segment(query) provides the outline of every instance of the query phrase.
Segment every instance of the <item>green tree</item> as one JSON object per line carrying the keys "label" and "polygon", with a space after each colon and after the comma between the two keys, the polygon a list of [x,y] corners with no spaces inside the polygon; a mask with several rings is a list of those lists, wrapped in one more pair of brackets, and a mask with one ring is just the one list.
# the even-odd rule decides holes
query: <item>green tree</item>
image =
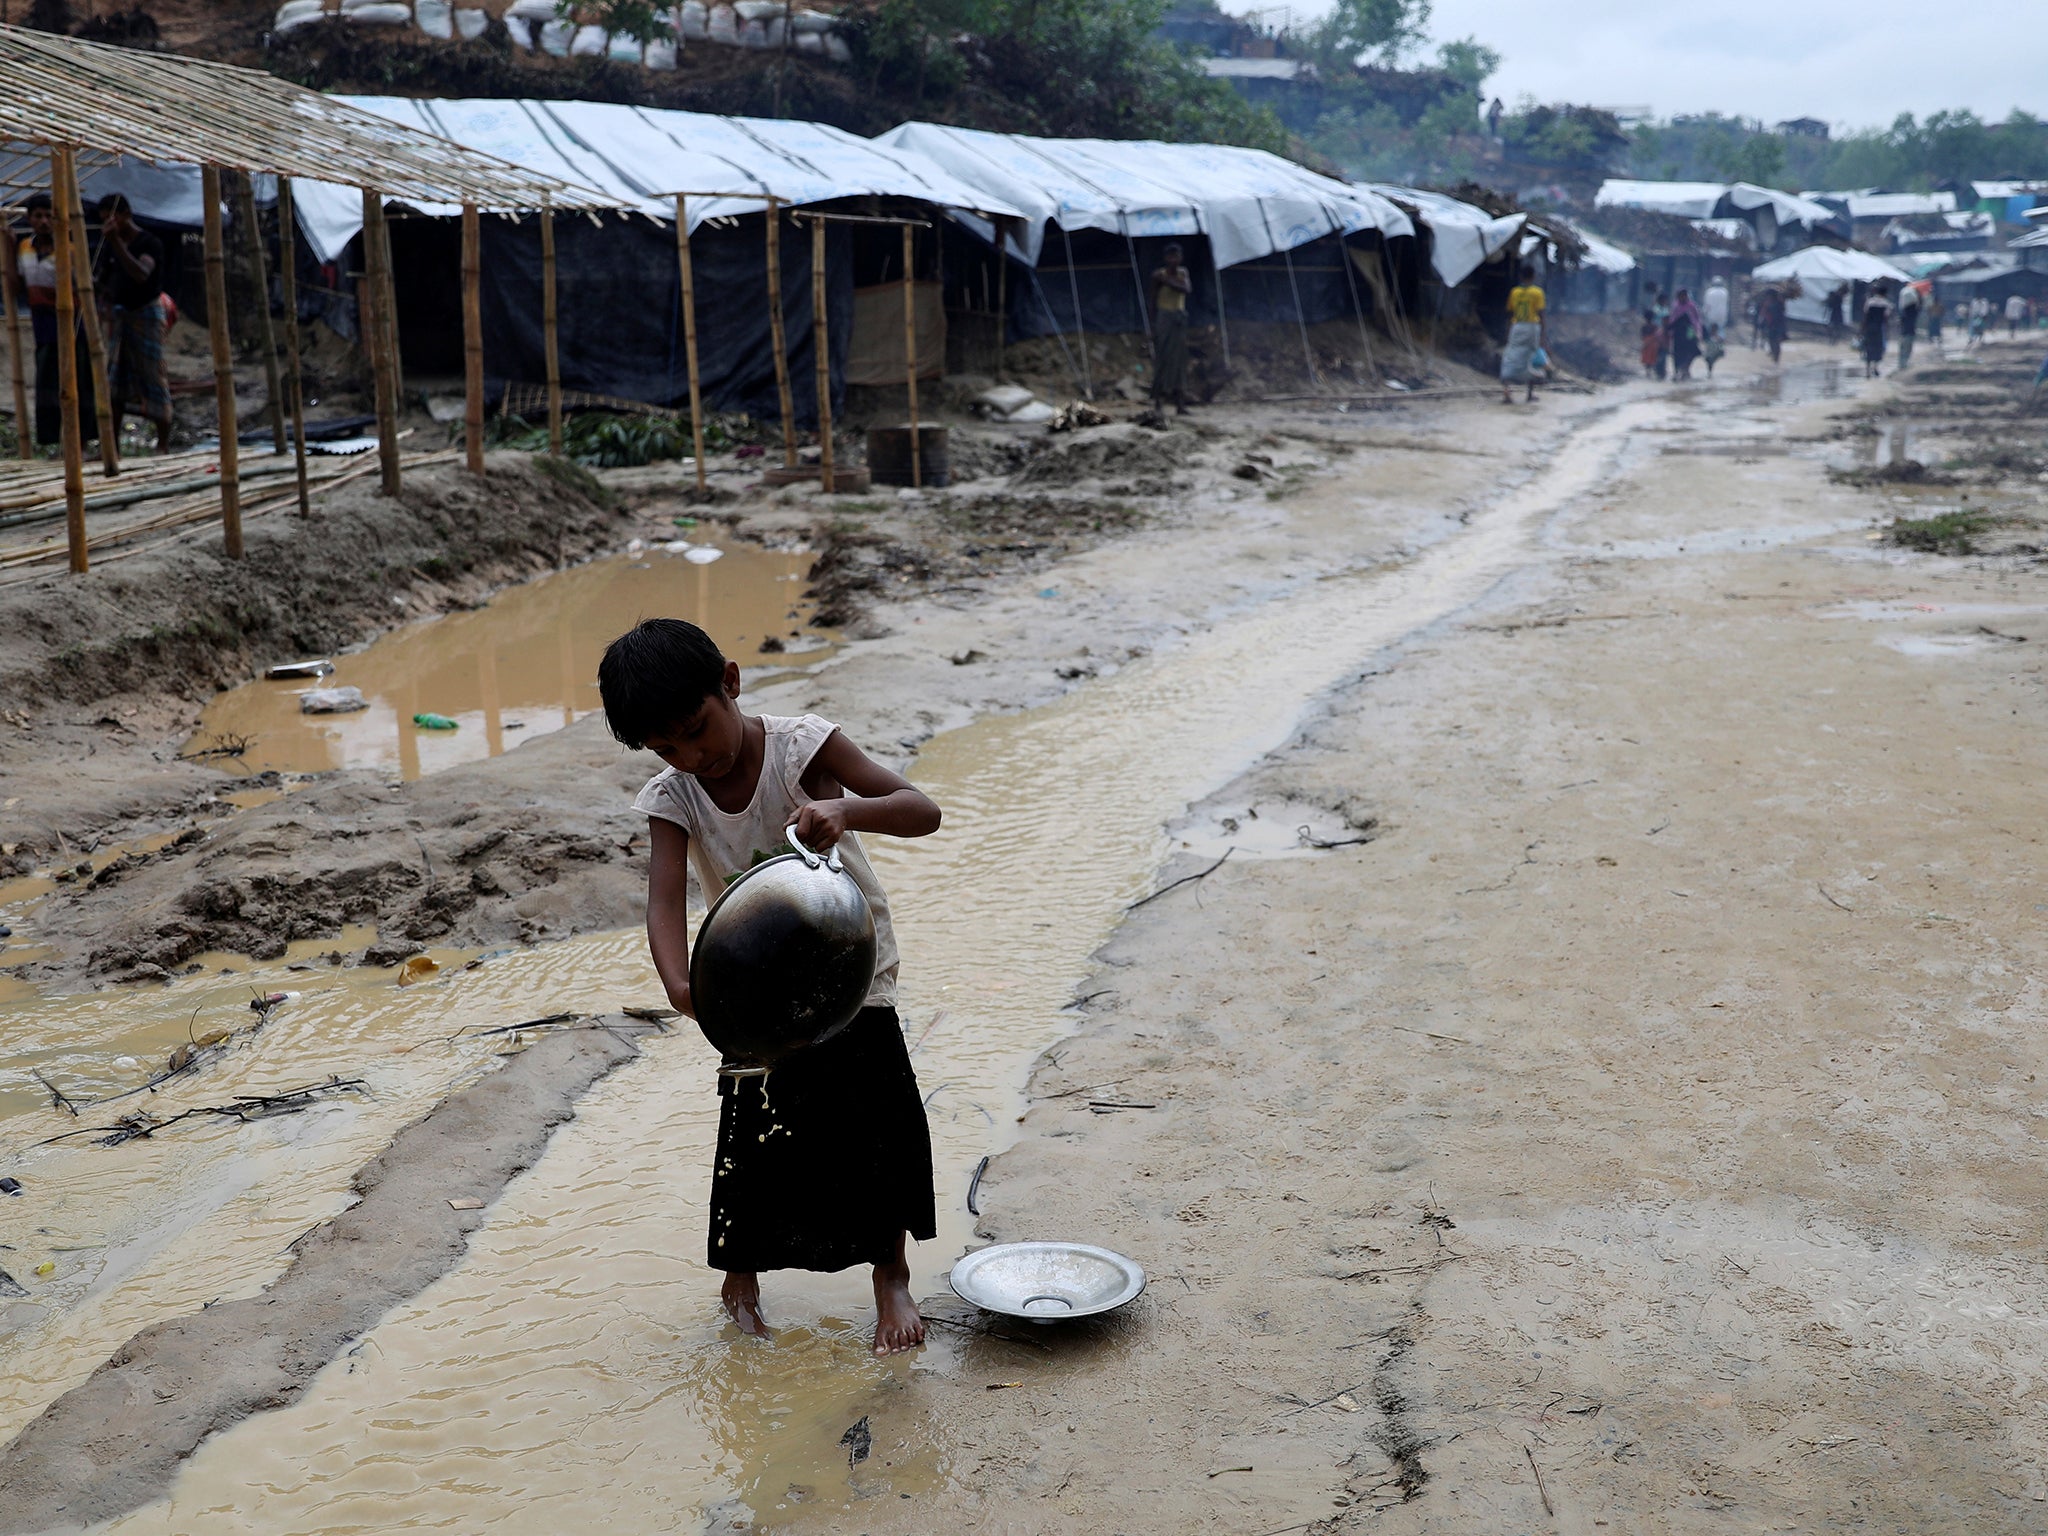
{"label": "green tree", "polygon": [[574,21],[580,15],[611,32],[629,36],[642,44],[671,33],[667,6],[658,6],[651,0],[583,0],[559,0],[555,11],[563,21]]}
{"label": "green tree", "polygon": [[1331,12],[1310,34],[1311,49],[1327,62],[1354,63],[1367,54],[1377,55],[1384,63],[1395,64],[1424,40],[1432,9],[1432,0],[1337,0]]}
{"label": "green tree", "polygon": [[1783,173],[1786,161],[1786,152],[1783,140],[1774,134],[1755,134],[1741,144],[1730,158],[1729,173],[1732,179],[1764,186],[1774,186]]}
{"label": "green tree", "polygon": [[1439,69],[1477,91],[1491,75],[1497,71],[1502,61],[1499,53],[1469,37],[1443,44],[1439,48]]}

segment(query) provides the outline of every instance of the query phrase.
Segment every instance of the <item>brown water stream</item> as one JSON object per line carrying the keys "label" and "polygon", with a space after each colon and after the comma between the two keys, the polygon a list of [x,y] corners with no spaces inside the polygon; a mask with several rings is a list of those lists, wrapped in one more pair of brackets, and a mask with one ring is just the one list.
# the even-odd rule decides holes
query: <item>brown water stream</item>
{"label": "brown water stream", "polygon": [[[742,1340],[724,1323],[703,1254],[706,1172],[716,1117],[711,1050],[689,1029],[651,1041],[646,1059],[598,1084],[537,1166],[506,1190],[459,1268],[389,1316],[290,1407],[252,1419],[203,1445],[168,1499],[113,1525],[120,1532],[338,1533],[402,1528],[552,1533],[607,1522],[629,1531],[772,1528],[797,1514],[893,1528],[896,1502],[955,1475],[915,1391],[918,1374],[957,1367],[958,1339],[942,1328],[919,1356],[873,1361],[866,1276],[772,1275],[765,1289],[774,1342]],[[1163,826],[1286,738],[1307,701],[1354,674],[1374,652],[1473,601],[1537,551],[1536,529],[1595,482],[1626,432],[1664,408],[1625,406],[1577,434],[1531,483],[1475,515],[1466,531],[1400,566],[1334,575],[1234,617],[1039,710],[987,719],[931,741],[914,773],[948,810],[945,831],[916,845],[875,844],[906,954],[902,1006],[932,1118],[941,1212],[940,1238],[912,1257],[919,1290],[941,1292],[945,1265],[973,1240],[963,1194],[975,1161],[1013,1140],[1027,1063],[1076,1025],[1066,1003],[1130,901],[1145,893],[1169,849]],[[0,1434],[8,1433],[146,1321],[262,1285],[295,1235],[339,1206],[347,1173],[451,1083],[489,1064],[488,1046],[449,1038],[461,1025],[651,1000],[656,991],[640,935],[627,932],[519,953],[402,993],[383,978],[327,975],[208,1078],[206,1097],[339,1071],[371,1079],[373,1096],[286,1121],[197,1130],[180,1140],[50,1152],[27,1172],[66,1184],[66,1218],[102,1248],[58,1256],[65,1315],[37,1332],[0,1377]],[[153,1000],[83,998],[43,1006],[39,1029],[107,1051],[198,1006],[231,1010],[251,987],[296,985],[307,976],[270,966],[236,979],[194,979]],[[205,1209],[155,1211],[149,1189],[180,1163],[176,1187]],[[873,1425],[874,1455],[851,1467],[839,1436],[865,1414]],[[50,1248],[50,1235],[0,1230],[0,1240]],[[1116,1244],[1117,1232],[1066,1234]]]}
{"label": "brown water stream", "polygon": [[[225,737],[251,737],[253,746],[232,764],[239,771],[319,771],[347,767],[385,767],[407,780],[502,751],[599,708],[595,667],[606,643],[640,617],[667,616],[691,619],[719,637],[728,654],[750,669],[793,656],[809,663],[826,655],[829,643],[805,626],[812,607],[802,596],[812,557],[808,553],[770,551],[739,541],[698,541],[689,549],[718,551],[715,561],[665,547],[598,560],[507,591],[480,609],[401,629],[359,651],[336,657],[334,673],[315,680],[255,681],[219,695],[207,708],[187,750],[213,746]],[[300,696],[311,688],[358,687],[370,707],[351,714],[302,714]],[[412,722],[422,711],[454,719],[454,730],[425,730]]]}

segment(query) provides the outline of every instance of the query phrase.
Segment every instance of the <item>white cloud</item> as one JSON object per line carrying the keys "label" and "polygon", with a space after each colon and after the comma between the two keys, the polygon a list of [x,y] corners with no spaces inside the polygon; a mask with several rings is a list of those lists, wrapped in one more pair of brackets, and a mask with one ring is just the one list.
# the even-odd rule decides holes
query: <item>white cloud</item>
{"label": "white cloud", "polygon": [[[1644,0],[1578,0],[1571,8],[1502,6],[1495,0],[1435,0],[1433,31],[1439,39],[1474,36],[1503,55],[1504,63],[1487,88],[1512,104],[1520,98],[1652,108],[1659,116],[1715,110],[1773,121],[1796,116],[1816,116],[1843,128],[1887,125],[1900,111],[1922,115],[1946,108],[1968,108],[1995,120],[2017,106],[2048,117],[2048,34],[2037,0],[1970,0],[1951,11],[1905,0],[1810,0],[1789,10],[1773,0],[1729,0],[1714,8]],[[1325,0],[1306,0],[1291,7],[1298,23],[1328,10]],[[1258,8],[1254,0],[1225,0],[1225,8],[1240,13]]]}

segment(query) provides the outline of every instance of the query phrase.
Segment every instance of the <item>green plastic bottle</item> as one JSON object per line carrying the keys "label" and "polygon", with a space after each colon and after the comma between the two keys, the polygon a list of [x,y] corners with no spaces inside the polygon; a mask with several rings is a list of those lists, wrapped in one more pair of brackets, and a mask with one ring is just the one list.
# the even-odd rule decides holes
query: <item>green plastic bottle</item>
{"label": "green plastic bottle", "polygon": [[413,715],[413,723],[420,729],[438,731],[451,731],[458,729],[458,722],[446,716],[429,712],[423,712]]}

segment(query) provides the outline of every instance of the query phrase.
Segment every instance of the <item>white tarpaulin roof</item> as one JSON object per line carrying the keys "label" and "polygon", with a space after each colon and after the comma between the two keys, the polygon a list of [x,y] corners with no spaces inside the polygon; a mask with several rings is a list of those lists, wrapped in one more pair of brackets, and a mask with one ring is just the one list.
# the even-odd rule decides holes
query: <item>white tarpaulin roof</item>
{"label": "white tarpaulin roof", "polygon": [[1888,219],[1905,216],[1956,211],[1953,193],[1939,192],[1926,194],[1910,193],[1851,193],[1842,198],[1851,219]]}
{"label": "white tarpaulin roof", "polygon": [[1035,137],[908,122],[879,137],[876,144],[920,152],[985,196],[1021,208],[1028,222],[1021,243],[1011,237],[1012,252],[1036,266],[1048,221],[1065,230],[1096,229],[1131,237],[1207,235],[1217,266],[1228,266],[1297,247],[1326,235],[1376,229],[1386,236],[1412,236],[1414,224],[1398,207],[1373,193],[1314,173],[1268,152],[1232,146]]}
{"label": "white tarpaulin roof", "polygon": [[1767,204],[1773,208],[1778,223],[1817,226],[1835,217],[1832,210],[1810,199],[1747,183],[1674,182],[1609,179],[1601,187],[1595,197],[1595,207],[1623,206],[1676,215],[1697,220],[1714,218],[1724,199],[1737,211],[1748,212]]}
{"label": "white tarpaulin roof", "polygon": [[1585,253],[1581,260],[1581,266],[1610,274],[1623,274],[1637,269],[1638,263],[1632,255],[1618,247],[1591,234],[1581,227],[1573,225],[1573,231],[1585,245]]}
{"label": "white tarpaulin roof", "polygon": [[1858,282],[1905,281],[1910,274],[1897,265],[1865,252],[1816,245],[1804,248],[1789,255],[1757,266],[1750,275],[1757,282],[1780,282],[1797,277],[1802,293],[1787,302],[1787,314],[1793,318],[1820,324],[1826,317],[1825,297],[1837,287]]}
{"label": "white tarpaulin roof", "polygon": [[1522,212],[1496,217],[1476,206],[1436,192],[1399,186],[1360,183],[1354,186],[1415,207],[1432,233],[1431,259],[1440,280],[1448,287],[1455,287],[1486,261],[1513,241],[1528,217]]}
{"label": "white tarpaulin roof", "polygon": [[[940,206],[1014,217],[1024,211],[954,177],[930,160],[831,127],[808,122],[744,118],[591,102],[476,99],[419,100],[408,97],[342,97],[357,107],[433,132],[517,165],[614,194],[620,208],[672,219],[674,192],[752,192],[797,205],[870,194],[916,198]],[[321,260],[333,260],[361,227],[361,197],[353,188],[306,183],[295,189],[299,220]],[[760,200],[692,198],[687,206],[692,229],[708,218],[761,211]],[[421,210],[450,215],[452,207]]]}

